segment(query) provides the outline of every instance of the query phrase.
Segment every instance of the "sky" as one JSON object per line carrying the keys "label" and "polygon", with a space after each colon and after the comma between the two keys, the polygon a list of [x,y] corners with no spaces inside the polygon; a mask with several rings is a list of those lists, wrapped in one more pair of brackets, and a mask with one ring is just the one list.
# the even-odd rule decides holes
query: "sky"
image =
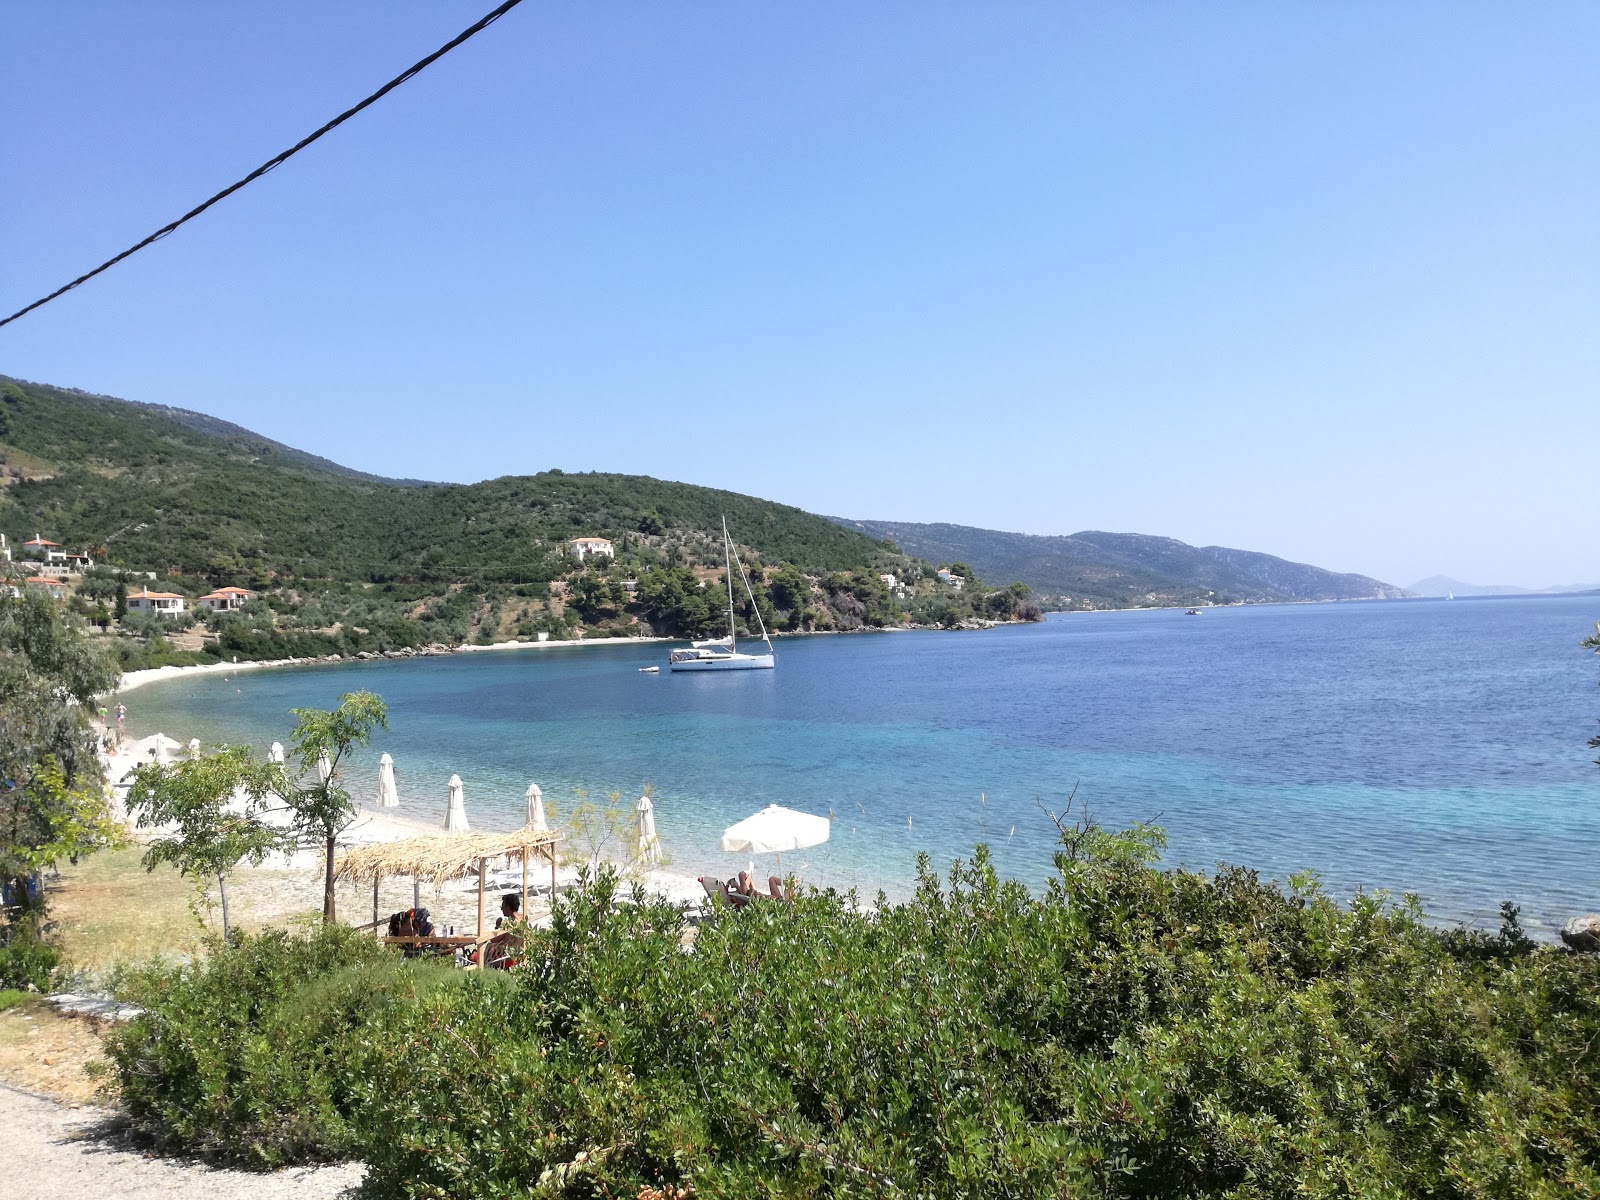
{"label": "sky", "polygon": [[[1478,583],[1600,583],[1600,473],[1595,464],[1600,364],[1600,7],[1590,3],[872,3],[601,3],[529,2],[306,152],[150,249],[0,332],[0,374],[203,411],[368,472],[462,482],[549,469],[622,471],[727,488],[835,515],[1055,533],[1128,530],[1258,550],[1404,585],[1437,572]],[[0,312],[11,312],[126,247],[286,147],[475,20],[494,2],[12,2],[0,7]]]}

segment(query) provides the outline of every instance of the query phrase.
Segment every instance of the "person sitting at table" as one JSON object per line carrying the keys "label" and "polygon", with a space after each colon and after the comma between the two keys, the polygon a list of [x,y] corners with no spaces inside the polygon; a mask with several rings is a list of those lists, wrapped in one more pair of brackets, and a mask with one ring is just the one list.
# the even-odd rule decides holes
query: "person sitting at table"
{"label": "person sitting at table", "polygon": [[[433,936],[435,931],[428,908],[412,908],[393,914],[389,920],[389,936],[393,938],[425,938]],[[418,943],[405,943],[401,952],[408,958],[435,951]]]}
{"label": "person sitting at table", "polygon": [[[494,929],[507,931],[499,933],[484,944],[483,960],[492,969],[508,970],[520,961],[520,952],[524,946],[524,941],[520,934],[511,930],[521,924],[521,897],[515,893],[508,893],[501,898],[501,915],[496,921]],[[480,951],[476,949],[469,955],[469,961],[478,963]]]}

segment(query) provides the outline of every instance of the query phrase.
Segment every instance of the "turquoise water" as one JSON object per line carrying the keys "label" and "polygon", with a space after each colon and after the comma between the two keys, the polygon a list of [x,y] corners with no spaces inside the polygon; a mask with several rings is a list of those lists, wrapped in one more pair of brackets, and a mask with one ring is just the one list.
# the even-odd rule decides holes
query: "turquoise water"
{"label": "turquoise water", "polygon": [[905,892],[920,850],[941,865],[987,841],[1001,870],[1035,885],[1048,875],[1055,831],[1039,804],[1059,809],[1073,788],[1106,825],[1153,817],[1170,830],[1168,861],[1206,870],[1220,860],[1250,866],[1275,879],[1312,867],[1341,895],[1359,886],[1418,892],[1435,917],[1492,924],[1501,898],[1518,901],[1531,928],[1600,906],[1600,772],[1585,744],[1600,713],[1600,662],[1577,646],[1600,616],[1600,599],[1591,597],[1253,607],[1212,610],[1196,619],[1171,611],[1056,615],[1043,624],[972,633],[900,633],[783,640],[775,672],[640,675],[637,667],[666,661],[664,644],[507,652],[188,677],[129,693],[130,728],[210,741],[286,741],[290,706],[331,707],[344,690],[374,689],[390,703],[392,726],[351,769],[357,794],[375,792],[377,754],[393,753],[404,814],[441,821],[448,775],[464,777],[470,817],[483,826],[521,824],[526,783],[536,779],[557,811],[569,810],[576,792],[655,790],[659,827],[674,870],[728,874],[744,865],[716,849],[721,828],[773,801],[835,817],[831,841],[784,861],[812,882]]}

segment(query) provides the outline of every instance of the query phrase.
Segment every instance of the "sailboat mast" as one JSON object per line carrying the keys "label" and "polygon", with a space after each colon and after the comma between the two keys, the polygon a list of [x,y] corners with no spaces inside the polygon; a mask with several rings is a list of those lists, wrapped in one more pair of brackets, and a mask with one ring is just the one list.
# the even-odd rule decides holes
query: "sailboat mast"
{"label": "sailboat mast", "polygon": [[731,577],[731,539],[727,528],[725,515],[722,515],[722,524],[724,535],[725,557],[725,577],[728,593],[728,605],[730,650],[736,648],[736,630],[734,606],[734,596]]}

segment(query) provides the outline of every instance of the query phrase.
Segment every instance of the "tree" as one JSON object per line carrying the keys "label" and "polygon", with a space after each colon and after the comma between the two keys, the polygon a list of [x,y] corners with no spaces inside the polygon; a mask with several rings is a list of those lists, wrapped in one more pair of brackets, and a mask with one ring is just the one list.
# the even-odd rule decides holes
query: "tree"
{"label": "tree", "polygon": [[41,867],[74,858],[115,838],[90,719],[96,697],[113,689],[120,675],[108,655],[89,641],[81,620],[67,613],[44,593],[29,589],[20,597],[0,598],[0,879],[27,895],[26,879]]}
{"label": "tree", "polygon": [[[338,707],[331,711],[311,709],[290,709],[297,722],[291,736],[294,758],[306,778],[316,774],[318,783],[286,791],[285,801],[293,814],[291,829],[304,842],[323,846],[325,857],[324,922],[335,920],[334,859],[337,837],[355,818],[354,804],[340,782],[340,767],[353,749],[368,742],[374,729],[387,727],[387,710],[381,698],[372,692],[362,691],[341,695]],[[325,779],[317,769],[321,756],[326,755],[331,766]]]}
{"label": "tree", "polygon": [[[217,882],[225,941],[232,934],[225,877],[245,858],[256,864],[283,844],[283,835],[261,822],[257,814],[267,796],[289,790],[282,770],[277,764],[256,762],[249,747],[224,746],[208,756],[171,765],[149,764],[136,769],[126,805],[140,828],[173,825],[176,831],[152,842],[142,861],[148,872],[167,862],[199,884],[202,898],[211,878]],[[232,811],[231,800],[242,792],[244,811]]]}

